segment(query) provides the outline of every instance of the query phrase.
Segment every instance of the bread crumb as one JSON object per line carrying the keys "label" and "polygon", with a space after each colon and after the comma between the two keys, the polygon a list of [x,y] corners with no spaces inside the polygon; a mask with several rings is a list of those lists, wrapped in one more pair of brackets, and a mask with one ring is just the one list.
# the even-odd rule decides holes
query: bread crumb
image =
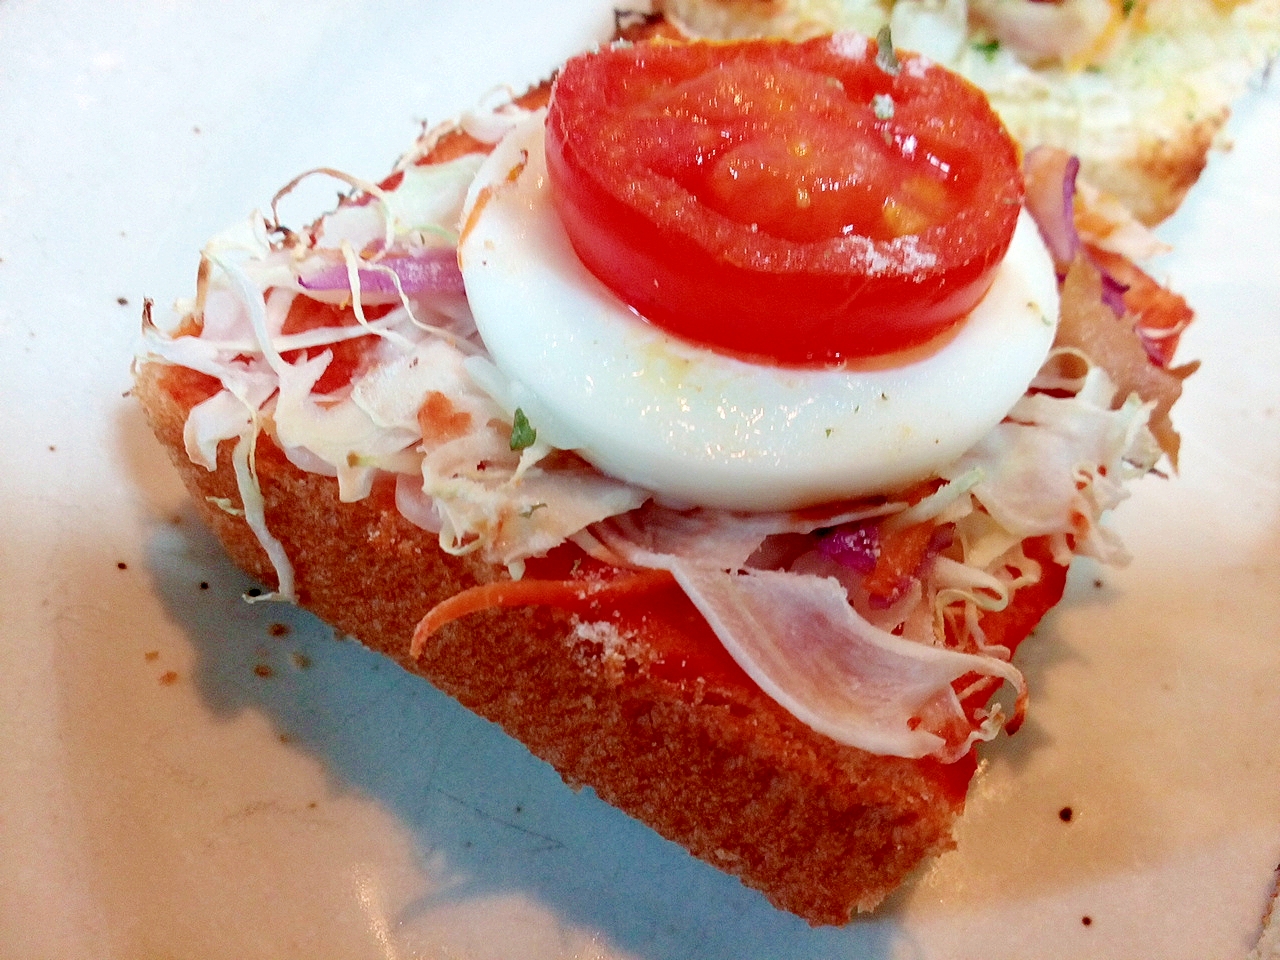
{"label": "bread crumb", "polygon": [[144,653],[144,659],[148,662],[153,662],[157,660],[160,654],[158,650],[149,650]]}
{"label": "bread crumb", "polygon": [[641,653],[633,639],[620,631],[615,624],[605,621],[592,622],[574,621],[573,634],[580,647],[584,644],[591,649],[590,653],[580,649],[576,651],[581,662],[588,667],[598,666],[616,682],[620,681],[630,672],[634,672],[641,662],[636,654]]}
{"label": "bread crumb", "polygon": [[637,644],[633,636],[618,629],[615,624],[605,621],[588,623],[577,620],[574,626],[574,635],[579,639],[600,645],[603,649],[605,660],[618,661],[635,658],[644,653],[644,648]]}
{"label": "bread crumb", "polygon": [[161,685],[166,686],[174,685],[178,680],[178,675],[176,671],[170,670],[160,675],[158,681]]}
{"label": "bread crumb", "polygon": [[286,623],[274,622],[268,628],[268,634],[273,637],[285,637],[291,632],[290,628]]}
{"label": "bread crumb", "polygon": [[258,676],[264,678],[272,677],[273,672],[269,664],[259,663],[254,666],[254,673]]}

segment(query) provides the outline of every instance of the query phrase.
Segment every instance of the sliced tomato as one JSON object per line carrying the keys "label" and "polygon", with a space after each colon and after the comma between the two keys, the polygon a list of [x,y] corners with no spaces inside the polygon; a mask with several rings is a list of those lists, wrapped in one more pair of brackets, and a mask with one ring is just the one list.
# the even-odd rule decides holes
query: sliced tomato
{"label": "sliced tomato", "polygon": [[877,44],[844,36],[803,42],[643,43],[605,48],[570,60],[555,83],[547,121],[547,157],[553,200],[573,247],[586,267],[647,320],[677,335],[719,350],[782,365],[819,365],[913,348],[943,333],[965,315],[985,292],[1012,236],[1023,195],[1016,148],[979,90],[955,75],[910,54],[877,62]]}
{"label": "sliced tomato", "polygon": [[[373,334],[334,342],[328,345],[283,353],[284,360],[293,363],[301,356],[309,359],[327,350],[333,355],[330,363],[313,388],[313,392],[320,395],[331,393],[349,384],[360,366],[367,350],[377,339]],[[359,323],[354,310],[350,305],[337,305],[320,302],[300,294],[294,297],[282,326],[281,334],[290,335],[328,327],[352,327]],[[367,320],[377,319],[394,309],[393,305],[368,305],[363,310]]]}

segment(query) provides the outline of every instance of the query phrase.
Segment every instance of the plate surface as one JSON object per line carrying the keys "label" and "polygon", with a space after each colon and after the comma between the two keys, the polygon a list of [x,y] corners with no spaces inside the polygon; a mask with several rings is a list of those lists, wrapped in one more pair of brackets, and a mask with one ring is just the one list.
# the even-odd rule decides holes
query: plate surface
{"label": "plate surface", "polygon": [[610,30],[612,10],[591,0],[519,3],[371,2],[188,4],[149,0],[103,4],[0,0],[0,439],[7,453],[0,488],[0,956],[43,957],[646,958],[1244,958],[1255,940],[1280,857],[1280,220],[1280,82],[1251,92],[1192,200],[1161,232],[1177,249],[1157,266],[1200,311],[1181,354],[1204,360],[1176,413],[1185,443],[1180,477],[1144,480],[1113,520],[1136,558],[1124,571],[1077,565],[1068,597],[1024,651],[1034,701],[1023,732],[990,746],[954,851],[923,870],[879,915],[841,930],[813,930],[558,777],[488,724],[292,608],[241,603],[247,584],[195,522],[179,485],[126,393],[143,297],[163,306],[190,292],[203,239],[271,198],[296,172],[323,164],[376,179],[419,130],[472,104],[498,81],[522,87]]}

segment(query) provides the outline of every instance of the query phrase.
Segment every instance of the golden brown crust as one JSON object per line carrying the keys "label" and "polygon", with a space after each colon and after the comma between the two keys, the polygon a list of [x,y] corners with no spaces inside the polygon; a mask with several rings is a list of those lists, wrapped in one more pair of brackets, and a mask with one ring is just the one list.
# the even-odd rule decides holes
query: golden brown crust
{"label": "golden brown crust", "polygon": [[[651,671],[644,636],[621,638],[583,626],[568,614],[543,607],[478,614],[439,630],[417,664],[408,659],[409,640],[418,621],[434,602],[501,573],[478,562],[441,553],[433,536],[411,525],[395,511],[385,490],[357,503],[339,503],[334,480],[296,470],[265,437],[258,442],[258,470],[270,528],[290,552],[302,605],[500,725],[574,784],[590,784],[602,798],[814,924],[844,924],[855,911],[873,909],[923,859],[948,848],[973,767],[972,757],[953,765],[876,756],[835,743],[799,723],[748,682],[669,680]],[[268,585],[275,581],[267,556],[242,518],[220,508],[211,497],[239,501],[226,443],[215,473],[191,463],[183,451],[182,431],[188,410],[201,397],[187,388],[188,373],[156,362],[141,365],[135,389],[155,433],[170,453],[201,514],[238,565]]]}
{"label": "golden brown crust", "polygon": [[1119,162],[1103,163],[1082,159],[1082,175],[1092,184],[1118,198],[1144,225],[1155,226],[1173,214],[1205,168],[1212,145],[1230,116],[1226,108],[1214,115],[1171,131],[1165,138],[1140,140],[1132,153]]}

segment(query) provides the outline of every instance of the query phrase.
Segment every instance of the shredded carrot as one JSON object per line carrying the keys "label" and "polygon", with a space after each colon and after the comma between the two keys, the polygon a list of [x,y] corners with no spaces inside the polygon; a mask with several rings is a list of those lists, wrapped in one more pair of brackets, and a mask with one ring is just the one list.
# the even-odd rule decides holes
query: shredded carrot
{"label": "shredded carrot", "polygon": [[864,581],[864,587],[872,597],[894,600],[903,587],[904,583],[914,576],[924,559],[935,528],[932,520],[897,530],[881,531],[880,548],[874,569]]}
{"label": "shredded carrot", "polygon": [[618,601],[671,585],[674,581],[672,575],[664,570],[645,570],[636,572],[626,572],[609,579],[577,579],[555,580],[524,579],[517,581],[500,581],[472,587],[441,602],[431,609],[417,625],[410,647],[410,657],[419,658],[428,638],[446,624],[471,614],[493,609],[543,605],[569,610],[597,609],[616,606]]}

